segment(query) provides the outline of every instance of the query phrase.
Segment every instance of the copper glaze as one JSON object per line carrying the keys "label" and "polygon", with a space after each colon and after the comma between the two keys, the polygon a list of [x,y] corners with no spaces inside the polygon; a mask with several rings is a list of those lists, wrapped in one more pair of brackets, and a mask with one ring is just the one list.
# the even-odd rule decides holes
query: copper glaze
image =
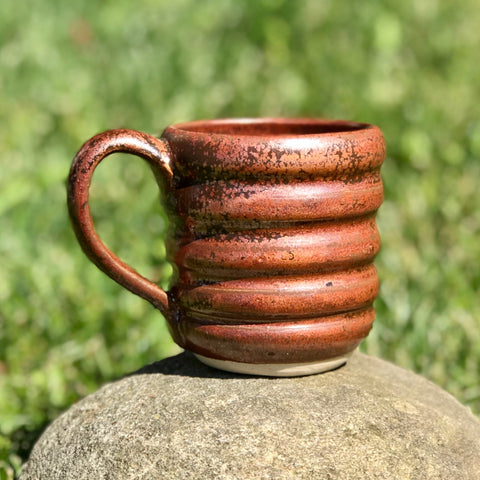
{"label": "copper glaze", "polygon": [[[132,130],[115,130],[103,133],[88,141],[76,156],[70,173],[68,199],[71,218],[82,248],[93,262],[120,284],[149,301],[166,316],[173,338],[181,346],[208,358],[258,364],[314,362],[350,353],[368,334],[374,318],[373,302],[378,294],[378,279],[373,262],[381,244],[374,215],[384,199],[380,170],[385,155],[385,144],[380,130],[376,126],[348,122],[307,119],[242,119],[191,122],[168,127],[160,139]],[[95,233],[88,205],[88,190],[94,169],[105,156],[119,151],[137,154],[150,163],[170,204],[176,229],[172,234],[174,245],[169,253],[178,270],[178,277],[168,294],[127,266],[106,248]]]}

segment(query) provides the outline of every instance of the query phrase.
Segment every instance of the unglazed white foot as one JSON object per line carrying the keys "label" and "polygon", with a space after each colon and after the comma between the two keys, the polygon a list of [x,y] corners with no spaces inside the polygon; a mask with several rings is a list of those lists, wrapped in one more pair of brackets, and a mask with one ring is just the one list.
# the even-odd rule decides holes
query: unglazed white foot
{"label": "unglazed white foot", "polygon": [[316,362],[277,364],[253,364],[215,359],[197,354],[194,354],[201,362],[209,366],[222,370],[237,373],[262,376],[281,377],[289,377],[310,375],[329,371],[339,367],[345,364],[352,353],[349,353],[341,356]]}

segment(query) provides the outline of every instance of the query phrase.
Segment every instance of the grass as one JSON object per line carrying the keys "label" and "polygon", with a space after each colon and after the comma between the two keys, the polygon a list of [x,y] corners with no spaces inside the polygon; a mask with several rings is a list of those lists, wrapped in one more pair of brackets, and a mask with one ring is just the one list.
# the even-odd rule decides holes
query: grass
{"label": "grass", "polygon": [[[177,1],[102,2],[46,0],[19,2],[3,0],[0,6],[0,151],[2,166],[0,186],[0,479],[14,478],[41,430],[68,406],[106,382],[176,351],[159,314],[143,301],[122,290],[85,259],[71,231],[65,207],[65,181],[72,157],[84,141],[105,128],[128,127],[159,134],[167,124],[195,119],[231,116],[320,116],[370,122],[383,128],[389,150],[383,173],[386,197],[378,219],[384,245],[377,262],[382,284],[375,327],[361,349],[427,376],[480,415],[480,241],[480,139],[478,55],[480,48],[480,8],[475,0],[445,1],[318,2],[314,0]],[[124,155],[107,160],[96,173],[92,194],[96,223],[101,235],[112,249],[146,276],[159,281],[168,274],[163,241],[166,220],[158,202],[158,193],[147,167]]]}

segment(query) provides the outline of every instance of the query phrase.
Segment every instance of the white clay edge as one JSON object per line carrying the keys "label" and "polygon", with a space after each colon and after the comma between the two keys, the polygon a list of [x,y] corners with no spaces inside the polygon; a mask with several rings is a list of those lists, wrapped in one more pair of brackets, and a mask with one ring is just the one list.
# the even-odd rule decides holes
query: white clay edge
{"label": "white clay edge", "polygon": [[316,362],[277,364],[253,364],[215,359],[197,354],[194,354],[201,362],[209,366],[222,370],[237,373],[262,376],[283,377],[303,376],[326,372],[338,368],[346,363],[351,353],[341,356]]}

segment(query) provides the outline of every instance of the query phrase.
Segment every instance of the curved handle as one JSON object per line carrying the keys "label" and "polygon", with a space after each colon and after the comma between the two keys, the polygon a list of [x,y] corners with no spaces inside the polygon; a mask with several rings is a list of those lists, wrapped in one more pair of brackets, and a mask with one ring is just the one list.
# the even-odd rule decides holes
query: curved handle
{"label": "curved handle", "polygon": [[172,185],[173,173],[170,166],[170,158],[171,154],[168,146],[164,141],[138,131],[123,129],[118,129],[104,132],[93,137],[84,144],[75,157],[70,172],[68,182],[68,204],[70,217],[78,240],[83,250],[90,260],[105,273],[122,286],[148,301],[165,315],[168,311],[168,297],[166,292],[160,287],[144,277],[123,262],[104,245],[95,231],[89,207],[89,190],[93,173],[95,169],[104,158],[113,153],[122,152],[136,155],[146,160],[152,168],[157,179],[166,181],[167,187]]}

